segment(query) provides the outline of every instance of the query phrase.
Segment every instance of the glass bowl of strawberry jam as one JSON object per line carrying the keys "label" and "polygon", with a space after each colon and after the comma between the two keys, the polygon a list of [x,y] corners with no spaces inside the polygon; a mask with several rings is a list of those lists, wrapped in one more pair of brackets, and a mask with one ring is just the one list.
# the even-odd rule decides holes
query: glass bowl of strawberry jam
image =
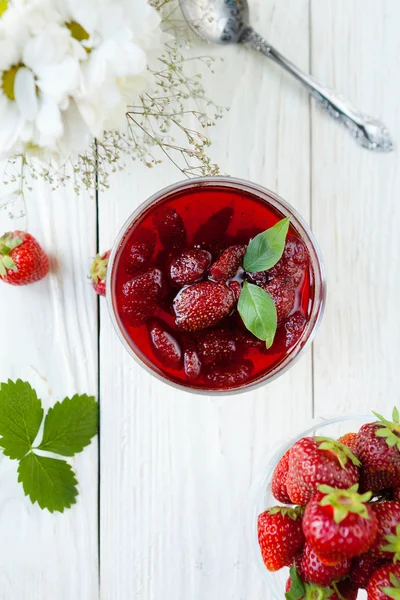
{"label": "glass bowl of strawberry jam", "polygon": [[311,341],[321,320],[325,298],[325,276],[322,258],[314,237],[307,225],[291,206],[271,192],[253,183],[229,178],[212,177],[195,179],[175,184],[157,193],[141,205],[126,222],[118,236],[109,258],[107,278],[107,297],[112,321],[121,340],[132,357],[154,375],[178,388],[197,393],[229,393],[245,391],[272,380],[289,368]]}

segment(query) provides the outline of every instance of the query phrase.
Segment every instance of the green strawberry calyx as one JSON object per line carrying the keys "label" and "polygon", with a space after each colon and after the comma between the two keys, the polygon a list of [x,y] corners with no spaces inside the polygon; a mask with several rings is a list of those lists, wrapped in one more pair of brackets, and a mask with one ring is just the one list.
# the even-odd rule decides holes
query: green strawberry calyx
{"label": "green strawberry calyx", "polygon": [[373,411],[373,413],[379,420],[379,424],[385,425],[379,429],[375,431],[375,435],[378,437],[384,438],[386,442],[389,447],[396,447],[400,452],[400,416],[399,411],[395,406],[392,413],[392,421],[388,421],[381,415]]}
{"label": "green strawberry calyx", "polygon": [[15,263],[10,254],[15,248],[19,246],[23,243],[22,239],[16,236],[14,238],[12,232],[8,232],[3,235],[0,239],[0,277],[4,278],[7,276],[7,272],[11,270],[14,271],[19,271]]}
{"label": "green strawberry calyx", "polygon": [[319,444],[319,450],[327,450],[333,452],[336,456],[338,460],[341,467],[344,468],[349,460],[356,466],[361,466],[361,463],[351,450],[351,449],[337,441],[333,439],[324,437],[316,437],[315,439]]}
{"label": "green strawberry calyx", "polygon": [[90,276],[94,284],[97,284],[101,280],[105,281],[107,270],[108,262],[108,258],[104,258],[104,255],[97,254],[93,261],[90,273]]}
{"label": "green strawberry calyx", "polygon": [[394,600],[400,600],[400,580],[396,578],[396,577],[392,572],[389,577],[390,579],[391,587],[381,587],[381,591],[385,594],[390,598]]}
{"label": "green strawberry calyx", "polygon": [[300,506],[297,506],[293,508],[289,507],[280,506],[276,506],[267,510],[268,515],[274,515],[279,514],[283,516],[287,516],[295,522],[298,518],[303,516],[304,512],[304,508]]}
{"label": "green strawberry calyx", "polygon": [[381,551],[389,552],[395,554],[393,559],[395,563],[400,561],[400,524],[398,524],[396,528],[396,533],[393,535],[389,535],[385,536],[385,540],[389,543],[381,547]]}
{"label": "green strawberry calyx", "polygon": [[290,569],[291,584],[289,591],[285,593],[285,600],[328,600],[335,592],[330,588],[322,587],[315,584],[308,584],[302,581],[294,563]]}
{"label": "green strawberry calyx", "polygon": [[366,504],[372,498],[372,492],[367,492],[364,494],[358,494],[358,484],[355,485],[347,489],[339,489],[324,485],[319,485],[318,490],[325,495],[324,496],[319,503],[322,506],[331,506],[333,509],[333,516],[335,524],[340,524],[350,513],[357,514],[361,517],[368,520],[371,518]]}

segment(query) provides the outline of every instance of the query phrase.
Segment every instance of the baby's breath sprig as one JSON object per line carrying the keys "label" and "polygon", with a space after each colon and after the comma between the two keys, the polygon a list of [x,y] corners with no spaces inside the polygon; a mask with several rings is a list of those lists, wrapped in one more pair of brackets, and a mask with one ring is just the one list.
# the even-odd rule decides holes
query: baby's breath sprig
{"label": "baby's breath sprig", "polygon": [[[219,174],[219,167],[208,157],[208,149],[211,144],[206,128],[214,126],[217,120],[222,117],[224,109],[208,98],[202,83],[202,72],[206,68],[212,71],[215,58],[207,56],[191,57],[186,52],[188,41],[179,41],[181,24],[176,14],[177,0],[152,0],[151,4],[162,12],[164,29],[175,35],[165,46],[163,54],[157,59],[156,66],[150,69],[154,84],[153,88],[140,96],[135,104],[127,107],[127,131],[106,131],[102,139],[94,141],[88,149],[74,160],[70,158],[60,164],[50,161],[44,163],[33,157],[18,155],[9,160],[4,173],[3,182],[16,185],[19,194],[24,193],[24,189],[31,189],[31,181],[40,178],[47,182],[53,190],[72,180],[76,194],[83,189],[91,191],[108,189],[110,174],[124,170],[130,161],[142,161],[147,167],[152,168],[167,158],[187,177]],[[0,200],[0,206],[8,201],[4,198]]]}

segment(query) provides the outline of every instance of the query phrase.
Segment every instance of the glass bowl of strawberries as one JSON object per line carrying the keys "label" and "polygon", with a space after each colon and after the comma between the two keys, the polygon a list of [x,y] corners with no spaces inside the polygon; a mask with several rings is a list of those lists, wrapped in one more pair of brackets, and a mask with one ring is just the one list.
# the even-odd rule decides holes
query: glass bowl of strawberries
{"label": "glass bowl of strawberries", "polygon": [[289,204],[271,192],[255,184],[230,178],[210,177],[181,182],[159,192],[142,204],[127,221],[118,236],[109,258],[107,272],[107,297],[112,321],[121,340],[133,358],[154,375],[178,388],[197,393],[231,393],[246,390],[271,380],[288,369],[311,341],[321,320],[325,298],[325,275],[320,251],[308,226]]}
{"label": "glass bowl of strawberries", "polygon": [[386,600],[400,598],[400,499],[400,423],[398,410],[394,409],[391,418],[386,419],[376,413],[372,416],[349,416],[326,420],[318,419],[312,427],[283,445],[272,455],[258,488],[255,510],[252,516],[253,545],[272,598],[291,600],[353,600],[357,599]]}

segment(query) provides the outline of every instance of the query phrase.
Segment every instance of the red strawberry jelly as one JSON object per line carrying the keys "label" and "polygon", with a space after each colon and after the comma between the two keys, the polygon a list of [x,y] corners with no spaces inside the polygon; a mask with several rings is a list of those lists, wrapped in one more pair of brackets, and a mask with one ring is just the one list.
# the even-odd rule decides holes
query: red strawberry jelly
{"label": "red strawberry jelly", "polygon": [[[287,216],[254,192],[235,189],[235,183],[221,185],[217,182],[202,186],[190,186],[170,192],[165,198],[145,208],[129,228],[122,239],[112,269],[114,308],[124,337],[137,356],[155,372],[173,382],[189,388],[202,390],[215,389],[223,391],[241,388],[263,378],[278,367],[296,347],[301,346],[314,300],[314,276],[307,248],[291,222],[287,238],[288,250],[272,273],[245,274],[241,266],[233,268],[234,263],[243,264],[241,245],[247,245],[253,237]],[[277,343],[267,350],[264,343],[247,331],[237,311],[237,301],[244,278],[273,291],[281,304],[277,313],[281,317],[277,334]],[[126,284],[135,277],[140,277],[155,268],[163,273],[163,293],[154,298],[145,293],[139,298],[137,294],[132,305],[137,307],[141,317],[136,322],[126,310]],[[155,235],[155,246],[149,248],[139,272],[132,273],[132,249],[145,238],[153,239],[151,232]],[[192,297],[186,300],[189,289],[193,287],[193,301],[202,303],[199,312],[182,319],[175,311],[193,309]],[[224,251],[236,245],[235,260],[227,261],[227,254],[213,267]],[[285,283],[285,289],[275,291],[274,276],[278,287],[281,280]],[[142,317],[151,313],[144,323]],[[224,281],[224,271],[230,276]]]}

